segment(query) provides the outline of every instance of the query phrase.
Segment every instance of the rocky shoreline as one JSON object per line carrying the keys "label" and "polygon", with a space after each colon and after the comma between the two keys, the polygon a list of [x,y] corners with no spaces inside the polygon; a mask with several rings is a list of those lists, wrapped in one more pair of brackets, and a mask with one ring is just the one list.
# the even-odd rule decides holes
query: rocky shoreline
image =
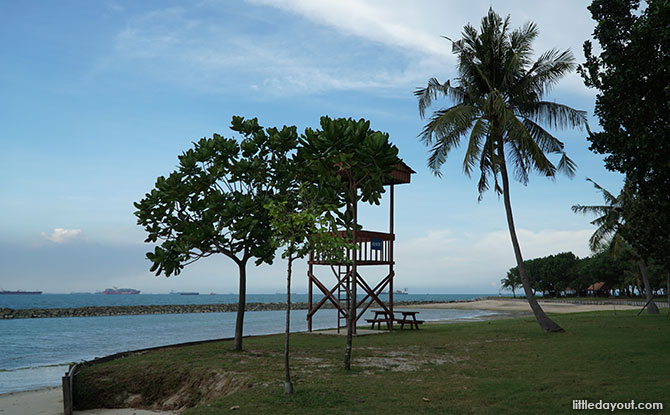
{"label": "rocky shoreline", "polygon": [[[109,306],[105,307],[95,306],[71,308],[44,308],[20,309],[0,308],[0,319],[50,318],[77,317],[112,316],[129,315],[170,314],[205,313],[230,312],[237,312],[237,303],[231,304],[183,305],[152,305],[130,306]],[[244,311],[264,311],[285,310],[286,303],[274,302],[276,303],[247,303]],[[308,308],[308,304],[304,302],[292,303],[292,310],[304,310]],[[414,301],[396,302],[395,306],[423,304],[430,302]],[[332,304],[326,302],[321,308],[334,308]]]}

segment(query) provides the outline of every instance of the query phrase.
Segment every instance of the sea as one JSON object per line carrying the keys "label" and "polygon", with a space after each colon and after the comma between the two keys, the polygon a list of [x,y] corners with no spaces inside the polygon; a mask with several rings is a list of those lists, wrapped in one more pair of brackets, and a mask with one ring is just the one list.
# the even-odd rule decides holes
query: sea
{"label": "sea", "polygon": [[[186,342],[233,337],[236,313],[163,314],[128,316],[80,317],[0,320],[0,394],[58,386],[70,363],[83,361],[120,352]],[[29,308],[62,308],[92,306],[152,305],[224,304],[237,302],[237,294],[197,295],[160,294],[115,295],[80,294],[0,295],[0,308],[24,309]],[[244,335],[264,335],[284,332],[285,311],[252,311],[245,313]],[[473,319],[495,313],[489,311],[479,310],[418,309],[421,320],[438,321]],[[422,301],[441,302],[469,300],[485,296],[485,294],[408,294],[394,296],[395,301]],[[313,316],[313,330],[337,327],[337,316],[335,310],[321,309]],[[293,310],[291,316],[291,332],[307,331],[306,310]],[[246,302],[285,302],[285,294],[248,294]],[[307,294],[292,294],[292,302],[307,302]]]}

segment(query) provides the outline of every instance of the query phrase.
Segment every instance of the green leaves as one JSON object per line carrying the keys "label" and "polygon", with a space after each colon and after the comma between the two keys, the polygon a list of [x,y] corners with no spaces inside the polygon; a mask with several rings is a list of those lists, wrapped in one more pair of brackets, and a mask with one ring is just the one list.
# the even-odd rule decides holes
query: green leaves
{"label": "green leaves", "polygon": [[154,188],[140,202],[134,203],[138,224],[144,227],[148,234],[146,242],[160,244],[146,256],[152,263],[151,272],[168,276],[179,273],[184,266],[198,259],[220,252],[239,263],[244,263],[250,258],[256,258],[257,264],[273,262],[274,250],[267,242],[271,235],[270,219],[265,205],[275,195],[284,191],[291,179],[288,175],[289,156],[297,144],[296,128],[272,129],[264,130],[255,119],[247,120],[241,117],[233,117],[231,129],[244,135],[241,142],[215,134],[210,138],[203,138],[194,143],[192,148],[180,155],[178,168],[167,177],[158,177]]}
{"label": "green leaves", "polygon": [[[337,200],[335,204],[341,206],[359,199],[364,202],[378,204],[384,191],[383,184],[390,176],[392,170],[400,161],[397,147],[391,144],[387,133],[371,130],[368,121],[362,119],[357,121],[352,119],[321,117],[321,130],[306,130],[300,140],[301,147],[298,152],[298,156],[305,167],[304,174],[321,188],[328,189]],[[343,221],[350,219],[342,216]]]}
{"label": "green leaves", "polygon": [[343,250],[346,243],[342,238],[331,242],[329,234],[339,225],[351,229],[355,226],[352,213],[341,208],[355,200],[378,204],[384,190],[383,185],[395,165],[399,163],[397,148],[389,143],[388,134],[370,129],[368,120],[321,118],[321,130],[308,130],[299,138],[295,127],[263,128],[256,120],[234,116],[230,128],[243,136],[239,141],[216,134],[193,143],[193,147],[179,156],[178,168],[167,177],[158,177],[154,188],[135,204],[137,221],[147,232],[146,242],[160,244],[146,256],[152,263],[151,272],[168,276],[179,273],[183,267],[201,258],[220,252],[241,264],[254,257],[256,264],[272,263],[276,249],[283,244],[293,243],[293,254],[303,255],[308,245],[305,235],[316,234],[323,235],[312,243],[333,254]]}
{"label": "green leaves", "polygon": [[[629,241],[638,250],[659,259],[668,258],[667,253],[670,249],[670,194],[666,191],[670,186],[670,139],[670,83],[668,79],[670,40],[670,3],[665,0],[651,0],[643,2],[631,0],[593,0],[588,8],[596,24],[593,37],[599,44],[597,48],[589,41],[584,42],[585,63],[577,69],[586,85],[597,89],[595,112],[603,130],[588,135],[592,151],[605,155],[605,168],[624,173],[643,203],[627,203],[627,222],[640,224],[629,236]],[[599,54],[594,54],[593,50],[601,49]],[[665,260],[665,265],[670,266],[670,260]]]}
{"label": "green leaves", "polygon": [[[464,29],[461,40],[452,41],[453,51],[458,57],[458,76],[455,83],[440,83],[432,77],[425,88],[416,90],[420,116],[424,116],[426,109],[440,96],[449,97],[454,103],[453,107],[435,110],[419,136],[421,141],[429,147],[428,166],[438,177],[449,153],[460,144],[461,138],[469,136],[467,149],[463,163],[464,172],[469,175],[478,167],[481,172],[478,188],[481,194],[489,188],[489,178],[493,176],[496,192],[499,188],[497,175],[502,171],[502,164],[509,160],[513,165],[515,178],[524,184],[528,182],[529,172],[534,170],[547,177],[554,177],[557,171],[573,176],[576,165],[563,153],[563,144],[537,124],[544,123],[553,128],[588,127],[585,113],[560,104],[546,102],[541,99],[553,85],[574,67],[574,59],[570,51],[549,50],[532,63],[532,41],[537,37],[537,26],[530,22],[515,31],[510,30],[509,16],[503,19],[491,9],[482,20],[480,31],[468,24]],[[555,153],[561,156],[557,168],[544,153]]]}

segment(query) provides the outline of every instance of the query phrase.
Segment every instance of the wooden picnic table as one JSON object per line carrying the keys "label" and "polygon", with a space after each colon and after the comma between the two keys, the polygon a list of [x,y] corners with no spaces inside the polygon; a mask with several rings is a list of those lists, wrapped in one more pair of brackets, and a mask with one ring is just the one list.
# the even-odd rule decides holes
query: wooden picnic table
{"label": "wooden picnic table", "polygon": [[405,324],[409,324],[410,329],[419,329],[419,324],[423,324],[424,320],[417,320],[416,315],[420,312],[414,311],[399,311],[402,315],[402,319],[396,319],[395,321],[399,323],[402,330]]}
{"label": "wooden picnic table", "polygon": [[394,314],[398,313],[402,315],[402,318],[397,318],[389,316],[389,313],[385,310],[370,310],[375,313],[374,319],[367,319],[366,321],[372,324],[371,329],[374,329],[375,323],[380,330],[381,328],[381,323],[385,323],[389,331],[393,322],[399,323],[402,330],[407,323],[411,329],[419,329],[419,325],[425,322],[422,320],[417,320],[416,315],[420,312],[414,311],[395,311]]}
{"label": "wooden picnic table", "polygon": [[381,329],[381,323],[385,323],[388,329],[391,330],[391,325],[393,321],[393,318],[389,318],[389,313],[385,310],[370,310],[375,313],[374,319],[368,319],[365,321],[372,323],[371,329],[374,329],[375,324],[377,324],[378,328]]}

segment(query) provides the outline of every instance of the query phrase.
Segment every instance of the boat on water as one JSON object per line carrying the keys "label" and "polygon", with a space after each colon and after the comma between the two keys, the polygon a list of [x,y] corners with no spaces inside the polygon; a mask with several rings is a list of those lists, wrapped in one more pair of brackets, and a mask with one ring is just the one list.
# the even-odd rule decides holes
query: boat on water
{"label": "boat on water", "polygon": [[180,292],[177,294],[182,295],[199,295],[199,293],[197,292]]}
{"label": "boat on water", "polygon": [[37,295],[42,294],[42,291],[27,291],[19,290],[15,291],[5,290],[0,290],[0,295]]}
{"label": "boat on water", "polygon": [[98,293],[99,294],[110,295],[129,295],[140,294],[140,291],[138,290],[127,288],[108,288],[103,291]]}
{"label": "boat on water", "polygon": [[[405,290],[397,290],[393,291],[393,294],[396,295],[408,295],[407,288],[403,289]],[[388,291],[384,291],[380,294],[384,295],[388,295],[389,293]]]}

